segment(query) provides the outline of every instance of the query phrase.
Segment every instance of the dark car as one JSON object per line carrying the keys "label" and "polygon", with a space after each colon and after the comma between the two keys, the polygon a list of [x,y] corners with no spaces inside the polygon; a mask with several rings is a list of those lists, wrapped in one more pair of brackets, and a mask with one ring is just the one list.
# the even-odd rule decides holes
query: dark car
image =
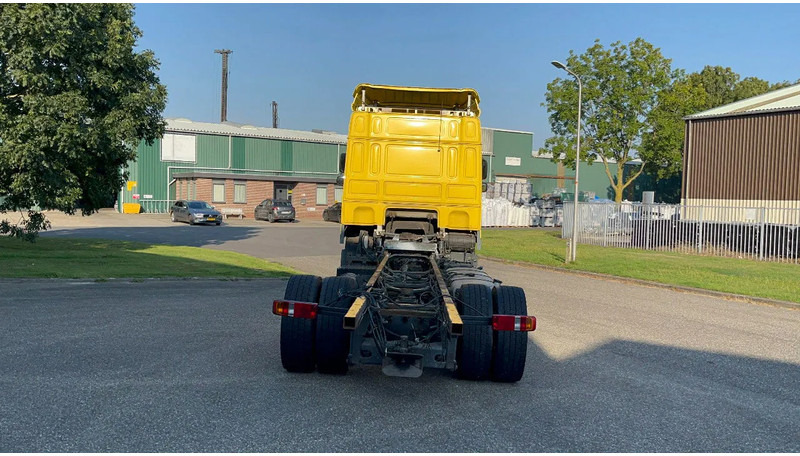
{"label": "dark car", "polygon": [[295,209],[289,201],[285,200],[266,199],[257,206],[254,211],[254,218],[257,220],[267,220],[271,223],[280,220],[295,221]]}
{"label": "dark car", "polygon": [[323,212],[323,221],[331,221],[339,223],[341,219],[341,202],[337,202],[332,205],[326,208]]}
{"label": "dark car", "polygon": [[177,200],[170,209],[170,214],[172,222],[183,221],[187,221],[190,225],[211,223],[220,226],[222,217],[220,212],[215,209],[205,201],[195,201]]}

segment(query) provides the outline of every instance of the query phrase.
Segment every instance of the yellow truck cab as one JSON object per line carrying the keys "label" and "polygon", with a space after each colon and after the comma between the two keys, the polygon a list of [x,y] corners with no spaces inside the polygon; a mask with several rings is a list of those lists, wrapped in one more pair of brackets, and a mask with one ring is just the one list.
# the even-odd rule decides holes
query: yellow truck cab
{"label": "yellow truck cab", "polygon": [[385,240],[441,244],[443,254],[457,253],[462,261],[473,261],[475,245],[479,241],[481,221],[481,189],[483,176],[479,98],[475,89],[446,89],[360,84],[354,90],[346,153],[343,167],[342,240],[347,245],[342,267],[355,272],[364,261],[357,253],[364,250],[356,245],[380,247]]}

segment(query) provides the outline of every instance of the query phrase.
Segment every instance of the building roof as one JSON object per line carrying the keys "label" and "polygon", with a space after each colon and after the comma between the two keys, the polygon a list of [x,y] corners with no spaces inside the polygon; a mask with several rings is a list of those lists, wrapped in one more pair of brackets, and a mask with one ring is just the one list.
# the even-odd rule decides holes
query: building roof
{"label": "building roof", "polygon": [[526,134],[533,135],[533,132],[516,130],[506,129],[502,128],[486,127],[482,126],[482,129],[497,131],[505,132],[514,133]]}
{"label": "building roof", "polygon": [[776,90],[762,95],[749,98],[701,112],[685,117],[686,120],[705,118],[731,116],[767,112],[774,112],[800,109],[800,84]]}
{"label": "building roof", "polygon": [[166,130],[170,132],[180,132],[237,136],[307,142],[346,145],[348,136],[339,134],[326,132],[322,133],[275,128],[260,127],[249,125],[244,125],[230,122],[218,123],[197,122],[182,118],[168,118]]}
{"label": "building roof", "polygon": [[295,176],[281,176],[254,174],[238,174],[219,172],[187,171],[189,172],[177,172],[172,175],[176,179],[188,179],[197,178],[220,179],[245,180],[271,181],[280,182],[285,182],[322,183],[336,183],[336,177],[323,177],[319,176],[315,177]]}

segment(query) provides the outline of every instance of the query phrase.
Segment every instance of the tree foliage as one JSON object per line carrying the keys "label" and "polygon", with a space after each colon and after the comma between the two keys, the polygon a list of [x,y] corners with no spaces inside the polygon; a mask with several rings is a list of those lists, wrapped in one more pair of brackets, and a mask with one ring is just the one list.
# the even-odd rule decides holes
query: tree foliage
{"label": "tree foliage", "polygon": [[644,138],[640,152],[643,156],[658,157],[648,162],[647,171],[659,178],[668,178],[681,172],[685,124],[684,117],[693,114],[792,85],[788,82],[773,83],[754,77],[747,77],[740,80],[740,76],[731,69],[718,66],[706,66],[701,71],[687,75],[680,71],[672,86],[659,93],[657,106],[650,114],[651,130]]}
{"label": "tree foliage", "polygon": [[[606,48],[597,40],[594,45],[578,56],[572,50],[565,64],[583,81],[581,147],[581,158],[589,161],[602,160],[617,202],[621,202],[624,189],[642,172],[644,166],[630,176],[626,176],[624,170],[626,164],[636,157],[644,133],[651,130],[650,113],[656,105],[660,91],[670,87],[675,75],[671,67],[671,60],[664,57],[659,49],[642,39],[638,38],[627,45],[616,41]],[[544,104],[548,110],[550,123],[555,136],[545,140],[544,148],[557,160],[563,155],[565,164],[574,168],[577,122],[578,87],[571,75],[564,78],[557,78],[547,85],[546,100]],[[617,171],[612,174],[609,164],[610,159],[617,163]],[[659,158],[637,155],[645,161]]]}
{"label": "tree foliage", "polygon": [[163,134],[165,124],[161,116],[166,102],[166,90],[155,73],[158,63],[152,52],[135,50],[137,40],[142,34],[133,21],[133,6],[124,4],[6,4],[0,7],[0,196],[5,197],[0,205],[0,212],[19,211],[23,221],[15,224],[7,220],[2,226],[5,233],[21,236],[47,227],[46,220],[35,210],[24,216],[28,208],[54,209],[73,214],[79,204],[84,215],[91,214],[102,206],[123,184],[122,166],[135,158],[135,146],[142,138],[150,142]]}
{"label": "tree foliage", "polygon": [[659,92],[657,105],[651,112],[649,118],[649,129],[643,138],[639,153],[649,158],[645,168],[648,173],[656,176],[661,179],[668,178],[681,172],[684,135],[684,117],[706,109],[710,95],[700,86],[695,85],[686,77],[682,71],[678,71],[675,80],[671,86]]}
{"label": "tree foliage", "polygon": [[[664,57],[658,48],[639,38],[626,45],[616,42],[607,49],[598,42],[578,56],[572,50],[565,64],[583,80],[581,159],[587,161],[602,160],[617,202],[621,201],[624,190],[644,171],[660,179],[667,179],[681,173],[685,122],[685,116],[789,86],[789,82],[772,83],[755,77],[742,78],[729,67],[707,66],[698,72],[687,74],[683,70],[671,68],[671,60]],[[553,154],[554,159],[574,168],[577,121],[578,86],[571,76],[557,78],[547,85],[545,104],[554,136],[545,141],[544,149]],[[625,165],[635,158],[641,159],[642,165],[626,172]],[[609,160],[617,161],[617,173],[611,173]]]}

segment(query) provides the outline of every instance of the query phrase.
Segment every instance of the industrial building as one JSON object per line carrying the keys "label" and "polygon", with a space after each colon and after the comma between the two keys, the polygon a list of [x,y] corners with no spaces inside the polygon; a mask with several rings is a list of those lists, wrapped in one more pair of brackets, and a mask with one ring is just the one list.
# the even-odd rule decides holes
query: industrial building
{"label": "industrial building", "polygon": [[324,132],[308,132],[223,123],[194,122],[187,119],[168,119],[165,135],[151,144],[141,141],[137,150],[137,160],[128,165],[128,185],[121,189],[118,201],[121,210],[124,203],[140,203],[143,212],[167,212],[174,199],[203,199],[222,209],[227,208],[240,209],[244,215],[252,217],[254,207],[266,198],[290,199],[297,210],[298,218],[321,218],[321,211],[336,199],[337,191],[335,181],[338,174],[338,156],[346,150],[346,136]]}
{"label": "industrial building", "polygon": [[[143,212],[166,213],[175,199],[201,199],[209,202],[219,209],[240,209],[245,217],[252,217],[254,207],[266,198],[289,199],[295,207],[298,219],[321,219],[323,209],[341,198],[341,188],[335,185],[340,155],[346,152],[347,136],[321,130],[312,132],[260,127],[230,123],[215,123],[197,122],[186,119],[168,119],[165,135],[151,144],[141,141],[137,149],[137,159],[128,165],[128,185],[120,190],[117,203],[121,212],[125,203],[138,203]],[[511,171],[532,174],[537,172],[532,152],[533,133],[483,128],[483,152],[489,167],[489,181]]]}
{"label": "industrial building", "polygon": [[681,196],[682,204],[692,206],[711,206],[737,208],[763,208],[800,209],[800,84],[705,111],[686,117],[683,175]]}

